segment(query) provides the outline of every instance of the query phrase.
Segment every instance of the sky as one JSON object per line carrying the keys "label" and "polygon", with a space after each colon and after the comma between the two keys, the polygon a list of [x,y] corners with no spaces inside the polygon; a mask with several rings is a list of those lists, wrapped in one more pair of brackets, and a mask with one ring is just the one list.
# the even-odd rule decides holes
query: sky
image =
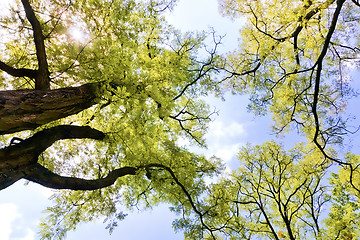
{"label": "sky", "polygon": [[[208,149],[201,151],[208,156],[216,155],[221,158],[232,168],[236,166],[236,154],[241,146],[243,146],[248,142],[259,144],[270,138],[269,119],[265,118],[255,118],[252,114],[247,112],[246,107],[248,101],[246,96],[234,96],[227,94],[224,101],[211,97],[206,98],[210,105],[220,113],[210,125],[209,131],[206,136]],[[39,239],[37,232],[37,226],[41,218],[45,216],[42,212],[47,206],[51,206],[52,202],[48,199],[53,191],[32,183],[24,185],[25,181],[20,181],[0,192],[0,240],[32,240]],[[100,222],[81,224],[75,232],[69,232],[66,239],[70,240],[85,239],[89,240],[108,239],[136,240],[141,239],[160,239],[172,240],[183,239],[182,233],[175,234],[171,224],[176,216],[168,210],[166,205],[162,205],[145,212],[125,212],[129,215],[123,220],[110,236],[101,219]],[[184,31],[205,30],[214,29],[218,35],[225,36],[220,51],[226,52],[236,47],[238,37],[237,33],[242,21],[233,22],[229,19],[222,18],[218,12],[217,0],[180,0],[173,12],[168,18],[174,26]]]}

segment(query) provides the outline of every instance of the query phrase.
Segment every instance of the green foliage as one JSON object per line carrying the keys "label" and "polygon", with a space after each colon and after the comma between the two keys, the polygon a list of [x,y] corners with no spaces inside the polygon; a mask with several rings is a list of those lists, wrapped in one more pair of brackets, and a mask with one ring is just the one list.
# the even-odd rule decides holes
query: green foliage
{"label": "green foliage", "polygon": [[359,239],[359,195],[360,191],[359,156],[352,153],[346,153],[344,139],[352,139],[352,129],[347,110],[348,100],[357,95],[350,81],[350,74],[359,63],[359,30],[357,24],[360,9],[358,1],[286,1],[220,0],[220,11],[227,17],[244,19],[245,25],[240,29],[241,41],[238,49],[223,58],[219,67],[227,74],[222,83],[223,87],[235,93],[250,95],[249,109],[258,115],[271,113],[274,133],[284,135],[294,129],[301,137],[298,141],[305,140],[289,151],[284,151],[282,146],[274,142],[266,142],[260,146],[245,146],[239,153],[240,168],[230,174],[224,174],[210,185],[202,199],[197,214],[186,216],[176,222],[174,227],[185,230],[186,238],[194,239]]}
{"label": "green foliage", "polygon": [[[325,219],[325,222],[330,236],[334,238],[339,237],[342,239],[358,239],[360,235],[360,227],[358,219],[360,218],[359,211],[360,204],[359,199],[359,193],[355,194],[351,186],[347,181],[350,178],[333,173],[331,179],[331,183],[334,187],[332,190],[332,198],[333,202],[329,216],[329,218]],[[342,170],[340,170],[341,175]]]}
{"label": "green foliage", "polygon": [[[209,196],[205,197],[203,205],[203,220],[210,230],[218,234],[215,238],[236,239],[278,239],[279,232],[290,239],[329,239],[321,237],[326,230],[321,227],[322,213],[329,199],[328,188],[323,180],[325,165],[319,166],[318,164],[322,157],[316,149],[308,150],[302,146],[298,146],[288,152],[281,150],[281,146],[273,142],[267,142],[260,146],[245,146],[238,154],[241,167],[212,185],[208,188]],[[189,228],[188,234],[191,239],[197,239],[202,231],[199,221],[194,219],[191,223],[189,219],[185,219],[176,227],[183,228]],[[191,229],[187,225],[194,225]]]}
{"label": "green foliage", "polygon": [[[75,115],[46,124],[35,131],[61,124],[88,125],[106,134],[105,140],[100,142],[85,140],[64,140],[58,142],[41,154],[39,163],[55,173],[89,179],[102,179],[115,169],[129,167],[137,169],[136,175],[119,178],[112,186],[92,191],[58,191],[52,197],[55,205],[46,210],[47,215],[40,224],[42,239],[63,239],[68,231],[75,230],[79,223],[103,219],[110,234],[125,216],[125,210],[150,208],[160,203],[170,203],[172,210],[181,216],[172,224],[176,230],[184,230],[186,239],[353,239],[359,238],[359,199],[360,187],[359,156],[349,153],[343,159],[342,144],[349,131],[349,124],[344,115],[349,98],[356,95],[349,82],[351,67],[356,66],[359,54],[358,7],[354,7],[357,1],[330,0],[306,1],[271,1],[219,0],[222,13],[233,18],[241,17],[247,22],[240,31],[242,40],[237,50],[223,57],[218,56],[216,52],[219,43],[213,35],[214,49],[204,48],[205,33],[181,33],[169,25],[163,15],[166,8],[173,6],[176,1],[150,0],[96,0],[84,1],[33,0],[31,4],[37,14],[44,34],[52,88],[61,88],[91,83],[98,85],[97,104]],[[203,138],[212,113],[202,97],[214,92],[217,96],[230,89],[234,93],[249,94],[251,102],[248,108],[256,114],[272,113],[275,133],[286,133],[294,128],[307,139],[286,152],[280,144],[270,141],[260,146],[246,145],[238,154],[240,168],[226,175],[220,160],[192,153],[185,147],[178,146],[179,139],[187,138],[194,144],[206,146]],[[9,32],[1,44],[1,60],[16,68],[37,68],[36,54],[31,27],[18,0],[7,15],[0,18],[0,25]],[[26,77],[14,79],[2,73],[0,84],[1,89],[35,88],[33,80]],[[2,136],[3,146],[10,136]],[[208,55],[200,60],[205,51]]]}
{"label": "green foliage", "polygon": [[[269,111],[273,117],[275,131],[279,132],[291,130],[294,126],[308,138],[313,139],[315,133],[313,125],[320,124],[319,135],[323,136],[327,144],[341,142],[341,135],[346,133],[347,121],[341,115],[345,111],[348,99],[355,95],[349,84],[349,74],[352,66],[356,65],[358,40],[359,33],[354,21],[359,12],[358,7],[353,7],[352,1],[299,1],[252,1],[240,0],[236,1],[220,0],[222,13],[233,18],[242,17],[247,21],[241,32],[242,39],[239,49],[228,55],[224,67],[232,76],[232,80],[227,84],[236,92],[250,94],[251,103],[248,107],[257,114],[263,114]],[[335,23],[332,23],[338,2],[342,14]],[[332,26],[336,27],[333,34],[329,31]]]}
{"label": "green foliage", "polygon": [[[107,134],[103,142],[84,140],[67,140],[59,141],[41,155],[39,163],[54,172],[63,176],[73,176],[89,179],[97,179],[105,177],[110,171],[123,167],[133,167],[139,169],[135,176],[119,178],[113,186],[90,192],[62,190],[54,194],[53,198],[55,205],[47,209],[47,216],[40,225],[42,239],[63,239],[67,231],[74,230],[80,222],[88,222],[104,217],[110,233],[125,216],[122,209],[148,208],[161,202],[170,203],[176,208],[188,212],[194,207],[192,202],[205,188],[204,178],[219,173],[222,164],[216,159],[210,159],[191,153],[186,149],[177,145],[178,138],[187,138],[195,144],[204,145],[203,137],[211,114],[207,105],[199,99],[212,87],[213,64],[216,59],[215,50],[209,52],[208,58],[198,59],[198,53],[204,46],[205,35],[201,33],[180,33],[167,24],[162,15],[166,8],[172,5],[174,1],[101,0],[77,1],[40,0],[30,2],[38,17],[44,34],[52,88],[60,88],[96,82],[99,86],[98,104],[75,115],[42,126],[36,131],[60,124],[88,125]],[[2,16],[0,20],[3,27],[13,29],[15,33],[4,40],[5,49],[0,59],[17,68],[36,68],[36,58],[31,26],[26,19],[21,3],[16,2],[7,16]],[[34,88],[34,81],[26,78],[11,78],[3,74],[1,87],[11,89]]]}

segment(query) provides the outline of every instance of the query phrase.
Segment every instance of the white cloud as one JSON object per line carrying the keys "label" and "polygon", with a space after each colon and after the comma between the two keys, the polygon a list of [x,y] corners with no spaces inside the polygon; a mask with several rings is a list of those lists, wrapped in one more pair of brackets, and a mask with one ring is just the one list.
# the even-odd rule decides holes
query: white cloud
{"label": "white cloud", "polygon": [[22,217],[21,216],[17,211],[17,207],[15,204],[7,203],[5,204],[1,204],[0,207],[1,218],[0,219],[0,239],[7,240],[9,240],[10,235],[12,232],[12,222],[14,222],[18,217]]}
{"label": "white cloud", "polygon": [[216,138],[223,137],[229,138],[236,137],[240,137],[246,136],[246,132],[244,127],[243,125],[236,122],[232,122],[232,123],[226,126],[225,125],[222,121],[213,121],[215,122],[211,122],[209,127],[209,131],[207,135],[208,138],[213,137],[218,137]]}
{"label": "white cloud", "polygon": [[[186,31],[197,31],[214,29],[217,36],[224,36],[220,50],[224,52],[232,50],[238,46],[238,42],[239,37],[238,30],[244,23],[244,19],[233,19],[233,20],[228,17],[223,17],[219,14],[218,9],[218,5],[217,0],[183,0],[178,2],[171,14],[167,14],[166,18],[171,24],[185,32]],[[206,11],[199,11],[199,9],[203,9],[206,5]]]}
{"label": "white cloud", "polygon": [[35,234],[32,230],[28,229],[27,228],[27,233],[25,237],[17,238],[9,239],[12,240],[34,240],[35,238]]}
{"label": "white cloud", "polygon": [[231,161],[233,157],[235,157],[237,153],[242,145],[243,144],[238,143],[238,144],[229,145],[225,145],[217,148],[215,153],[215,157],[216,156],[220,158],[226,162],[227,162]]}
{"label": "white cloud", "polygon": [[15,224],[16,220],[22,217],[22,216],[18,211],[18,206],[12,203],[3,203],[5,204],[0,204],[0,211],[1,215],[0,220],[0,239],[3,240],[34,240],[35,238],[35,233],[29,228],[26,229],[26,236],[18,238],[11,238],[11,234],[16,231],[14,231],[16,227]]}
{"label": "white cloud", "polygon": [[223,122],[218,120],[210,123],[209,130],[206,136],[208,147],[206,154],[207,156],[214,155],[220,158],[226,162],[231,161],[236,155],[240,147],[244,145],[244,140],[247,134],[244,125],[237,122],[233,121],[229,124]]}

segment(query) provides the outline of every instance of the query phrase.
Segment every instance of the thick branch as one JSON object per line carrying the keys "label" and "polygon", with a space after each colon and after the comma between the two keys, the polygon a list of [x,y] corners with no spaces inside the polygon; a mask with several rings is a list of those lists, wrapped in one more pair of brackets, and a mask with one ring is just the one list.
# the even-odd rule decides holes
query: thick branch
{"label": "thick branch", "polygon": [[354,184],[353,179],[353,174],[356,168],[354,168],[352,164],[332,157],[327,154],[324,147],[323,147],[318,140],[319,135],[321,134],[319,116],[318,118],[317,105],[319,100],[320,88],[321,75],[323,59],[325,58],[327,51],[331,41],[331,38],[335,30],[340,13],[345,0],[337,0],[337,7],[334,13],[330,27],[327,35],[325,41],[322,51],[319,56],[315,66],[318,65],[317,69],[315,82],[314,93],[314,101],[312,107],[312,112],[314,117],[315,125],[315,131],[313,139],[315,144],[324,156],[329,159],[343,166],[350,166],[350,184],[356,191],[360,192],[360,189]]}
{"label": "thick branch", "polygon": [[4,71],[8,74],[15,77],[28,77],[34,79],[36,76],[36,71],[31,69],[22,68],[18,69],[12,67],[1,61],[0,62],[0,69]]}
{"label": "thick branch", "polygon": [[10,186],[16,182],[21,179],[25,176],[24,172],[20,171],[15,171],[11,169],[1,169],[0,174],[0,190],[4,189]]}
{"label": "thick branch", "polygon": [[55,142],[62,139],[79,139],[88,138],[97,140],[101,140],[106,136],[102,132],[87,126],[60,125],[58,126],[43,130],[34,134],[33,136],[18,143],[3,149],[0,149],[0,169],[16,169],[36,163],[40,154],[53,144]]}
{"label": "thick branch", "polygon": [[32,27],[33,31],[33,35],[36,49],[36,53],[39,67],[37,73],[35,85],[35,89],[42,90],[46,90],[50,89],[50,82],[48,66],[45,48],[44,40],[45,38],[42,32],[41,26],[28,0],[21,0],[25,10],[26,16],[30,23]]}
{"label": "thick branch", "polygon": [[94,190],[99,189],[110,186],[120,177],[128,175],[135,175],[137,169],[133,167],[125,167],[117,169],[112,171],[104,178],[93,180],[88,180],[79,178],[71,177],[66,177],[58,175],[50,171],[44,167],[38,164],[29,170],[25,179],[35,182],[49,188],[58,189],[84,190]]}
{"label": "thick branch", "polygon": [[18,144],[21,147],[25,147],[26,149],[30,148],[34,149],[32,150],[35,154],[39,154],[44,151],[55,142],[59,140],[66,139],[82,139],[86,138],[98,140],[102,140],[106,135],[102,132],[92,128],[88,126],[79,126],[65,125],[61,125],[47,129],[46,129],[36,133],[31,137]]}

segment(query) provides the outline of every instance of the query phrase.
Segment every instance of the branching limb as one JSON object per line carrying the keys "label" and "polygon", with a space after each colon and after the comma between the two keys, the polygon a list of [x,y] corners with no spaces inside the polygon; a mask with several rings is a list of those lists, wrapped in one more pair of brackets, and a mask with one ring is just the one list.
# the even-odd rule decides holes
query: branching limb
{"label": "branching limb", "polygon": [[[56,141],[63,139],[88,138],[97,140],[101,140],[106,136],[102,132],[87,126],[81,126],[61,125],[52,128],[46,129],[36,133],[31,137],[21,141],[16,144],[11,144],[8,147],[0,149],[0,168],[4,172],[0,171],[0,189],[6,188],[23,177],[27,179],[41,184],[46,186],[46,181],[50,181],[48,187],[59,188],[60,184],[64,184],[72,179],[60,179],[60,176],[57,176],[42,167],[38,166],[37,162],[40,154],[44,151]],[[102,181],[98,184],[105,184],[109,181],[114,178],[114,174],[122,174],[124,170],[120,171],[117,171],[107,177],[106,180]],[[85,188],[83,187],[90,184],[88,183],[76,182],[74,186],[79,186],[79,188]],[[129,169],[125,170],[129,172]]]}
{"label": "branching limb", "polygon": [[349,181],[352,186],[356,191],[360,192],[360,189],[354,185],[353,178],[353,174],[356,169],[351,163],[348,163],[332,157],[327,154],[324,148],[318,140],[320,134],[321,136],[320,124],[318,115],[317,110],[317,105],[319,100],[321,75],[323,59],[324,59],[330,44],[332,36],[335,30],[337,23],[338,18],[345,0],[337,0],[337,6],[333,16],[331,24],[327,35],[325,41],[323,48],[315,64],[317,65],[317,69],[315,81],[314,94],[314,99],[312,107],[312,112],[314,117],[315,125],[315,131],[313,140],[315,144],[325,157],[343,166],[350,167],[350,177]]}
{"label": "branching limb", "polygon": [[194,212],[199,216],[202,226],[207,230],[208,230],[213,239],[216,239],[213,233],[214,231],[214,229],[208,226],[205,222],[203,218],[205,214],[203,213],[197,208],[195,203],[191,195],[187,190],[185,186],[181,183],[174,173],[171,168],[161,164],[152,163],[154,164],[149,164],[145,166],[145,168],[149,168],[154,167],[163,169],[167,171],[171,176],[174,181],[175,181],[176,185],[178,185],[186,196]]}
{"label": "branching limb", "polygon": [[197,121],[201,127],[204,125],[204,122],[209,121],[212,119],[210,118],[214,113],[218,113],[215,111],[206,116],[199,116],[190,112],[186,110],[187,106],[184,106],[186,107],[179,112],[179,113],[174,116],[168,116],[172,119],[176,120],[179,124],[182,130],[184,130],[191,138],[197,142],[200,146],[203,145],[200,138],[194,135],[195,130],[186,127],[186,125],[185,125],[187,121]]}
{"label": "branching limb", "polygon": [[[317,110],[317,106],[319,99],[320,90],[320,86],[322,67],[323,61],[325,57],[330,44],[331,38],[335,30],[337,23],[338,18],[340,14],[342,6],[343,6],[344,0],[338,0],[337,3],[337,7],[334,13],[330,27],[327,35],[325,39],[324,45],[320,54],[315,64],[317,67],[315,80],[314,93],[314,98],[312,106],[312,112],[314,117],[315,125],[315,129],[314,138],[313,138],[315,145],[326,155],[324,156],[328,156],[324,151],[323,147],[321,145],[318,140],[321,131],[320,128],[320,124],[318,115]],[[337,161],[335,162],[337,162],[341,164],[341,162]]]}
{"label": "branching limb", "polygon": [[193,85],[194,85],[202,79],[213,70],[215,70],[216,69],[212,66],[214,63],[217,51],[218,45],[220,45],[222,37],[220,40],[216,40],[214,33],[213,34],[213,40],[215,45],[213,49],[211,51],[209,50],[208,52],[210,55],[209,59],[204,63],[202,65],[199,70],[193,70],[198,72],[197,76],[181,90],[179,94],[172,99],[174,101],[175,101],[182,96],[183,96],[187,89]]}
{"label": "branching limb", "polygon": [[100,131],[87,126],[60,125],[60,126],[53,127],[36,133],[31,137],[27,139],[16,145],[16,147],[23,148],[28,151],[31,149],[32,152],[39,155],[49,147],[55,142],[59,140],[68,139],[82,139],[87,138],[97,140],[101,140],[105,137],[104,133]]}
{"label": "branching limb", "polygon": [[106,135],[102,132],[87,126],[81,126],[62,125],[43,130],[34,134],[33,136],[22,141],[14,145],[10,145],[10,146],[6,148],[0,149],[0,167],[15,168],[20,165],[29,166],[37,163],[39,155],[43,152],[55,142],[59,140],[66,139],[82,139],[86,138],[98,140],[102,140]]}
{"label": "branching limb", "polygon": [[73,177],[67,177],[61,176],[50,171],[44,167],[39,164],[35,164],[35,165],[27,171],[27,175],[25,179],[35,182],[49,188],[58,189],[84,190],[94,190],[99,189],[110,186],[120,177],[128,175],[135,175],[137,169],[133,167],[125,167],[114,170],[109,173],[106,177],[94,180],[90,180]]}

